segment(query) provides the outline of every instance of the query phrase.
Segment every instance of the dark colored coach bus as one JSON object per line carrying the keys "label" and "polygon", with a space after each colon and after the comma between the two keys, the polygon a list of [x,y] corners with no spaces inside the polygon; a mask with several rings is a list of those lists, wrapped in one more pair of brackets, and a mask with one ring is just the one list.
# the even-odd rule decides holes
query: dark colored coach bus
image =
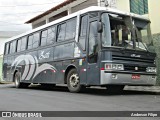
{"label": "dark colored coach bus", "polygon": [[93,6],[77,12],[52,22],[48,24],[16,37],[10,39],[5,45],[4,55],[3,72],[4,80],[15,82],[15,86],[18,88],[22,87],[26,87],[32,83],[35,84],[49,85],[56,84],[67,84],[68,88],[70,92],[79,92],[84,86],[100,86],[107,87],[108,90],[113,91],[119,91],[123,89],[125,85],[146,85],[150,86],[156,84],[156,68],[155,59],[156,55],[154,52],[153,44],[150,27],[150,21],[142,16],[123,12],[113,9]]}

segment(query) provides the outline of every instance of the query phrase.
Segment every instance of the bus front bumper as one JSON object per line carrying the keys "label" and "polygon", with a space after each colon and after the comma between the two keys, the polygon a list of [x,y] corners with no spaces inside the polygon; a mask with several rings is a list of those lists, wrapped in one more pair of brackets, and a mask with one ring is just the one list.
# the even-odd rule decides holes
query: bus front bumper
{"label": "bus front bumper", "polygon": [[[151,85],[155,85],[156,83],[156,75],[145,74],[141,73],[133,73],[125,72],[127,73],[113,72],[107,72],[102,70],[101,72],[101,76],[100,83],[102,85],[106,85],[110,84],[113,85],[111,84],[116,85],[149,85],[147,86]],[[135,77],[133,76],[139,76],[137,77],[133,78]]]}

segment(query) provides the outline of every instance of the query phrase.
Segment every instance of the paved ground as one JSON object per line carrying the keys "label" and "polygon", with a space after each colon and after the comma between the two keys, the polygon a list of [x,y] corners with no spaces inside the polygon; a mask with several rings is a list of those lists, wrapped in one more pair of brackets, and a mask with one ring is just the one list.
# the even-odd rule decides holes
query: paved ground
{"label": "paved ground", "polygon": [[141,91],[150,92],[153,92],[159,94],[160,92],[160,86],[127,86],[126,85],[125,90]]}
{"label": "paved ground", "polygon": [[[126,87],[125,90],[122,94],[116,95],[108,95],[104,89],[99,89],[91,88],[82,93],[69,93],[66,87],[61,87],[59,86],[52,89],[45,89],[38,86],[33,86],[29,88],[25,89],[18,89],[14,88],[14,85],[10,84],[0,84],[0,111],[160,111],[160,91],[159,93],[156,89],[156,92],[153,91],[149,92],[143,90],[141,91],[136,89],[138,88],[134,87]],[[110,119],[117,120],[146,120],[146,118],[112,118]],[[98,118],[86,118],[89,119],[96,120],[100,118]],[[56,119],[62,120],[65,118],[58,118]],[[154,118],[152,119],[157,120],[160,118]],[[108,118],[101,118],[102,119],[106,120]],[[67,119],[71,120],[75,118],[73,118]],[[151,120],[152,118],[147,118],[149,119],[147,120]],[[4,118],[0,118],[0,119],[4,120]],[[83,118],[79,118],[77,119],[81,119]]]}

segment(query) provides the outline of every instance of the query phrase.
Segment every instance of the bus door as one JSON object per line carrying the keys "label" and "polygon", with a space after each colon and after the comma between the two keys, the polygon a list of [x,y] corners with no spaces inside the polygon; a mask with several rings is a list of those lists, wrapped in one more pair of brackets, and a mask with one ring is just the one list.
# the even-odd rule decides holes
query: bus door
{"label": "bus door", "polygon": [[89,22],[88,37],[88,47],[87,58],[88,62],[87,67],[87,84],[94,85],[100,84],[99,83],[99,71],[98,56],[98,39],[97,24],[97,19],[93,19],[93,20]]}

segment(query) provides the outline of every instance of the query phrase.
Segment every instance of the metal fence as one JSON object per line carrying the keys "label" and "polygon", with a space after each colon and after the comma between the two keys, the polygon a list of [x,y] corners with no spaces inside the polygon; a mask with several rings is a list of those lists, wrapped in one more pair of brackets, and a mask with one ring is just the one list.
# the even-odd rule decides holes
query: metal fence
{"label": "metal fence", "polygon": [[3,55],[0,55],[0,81],[2,81],[2,67],[3,59]]}

